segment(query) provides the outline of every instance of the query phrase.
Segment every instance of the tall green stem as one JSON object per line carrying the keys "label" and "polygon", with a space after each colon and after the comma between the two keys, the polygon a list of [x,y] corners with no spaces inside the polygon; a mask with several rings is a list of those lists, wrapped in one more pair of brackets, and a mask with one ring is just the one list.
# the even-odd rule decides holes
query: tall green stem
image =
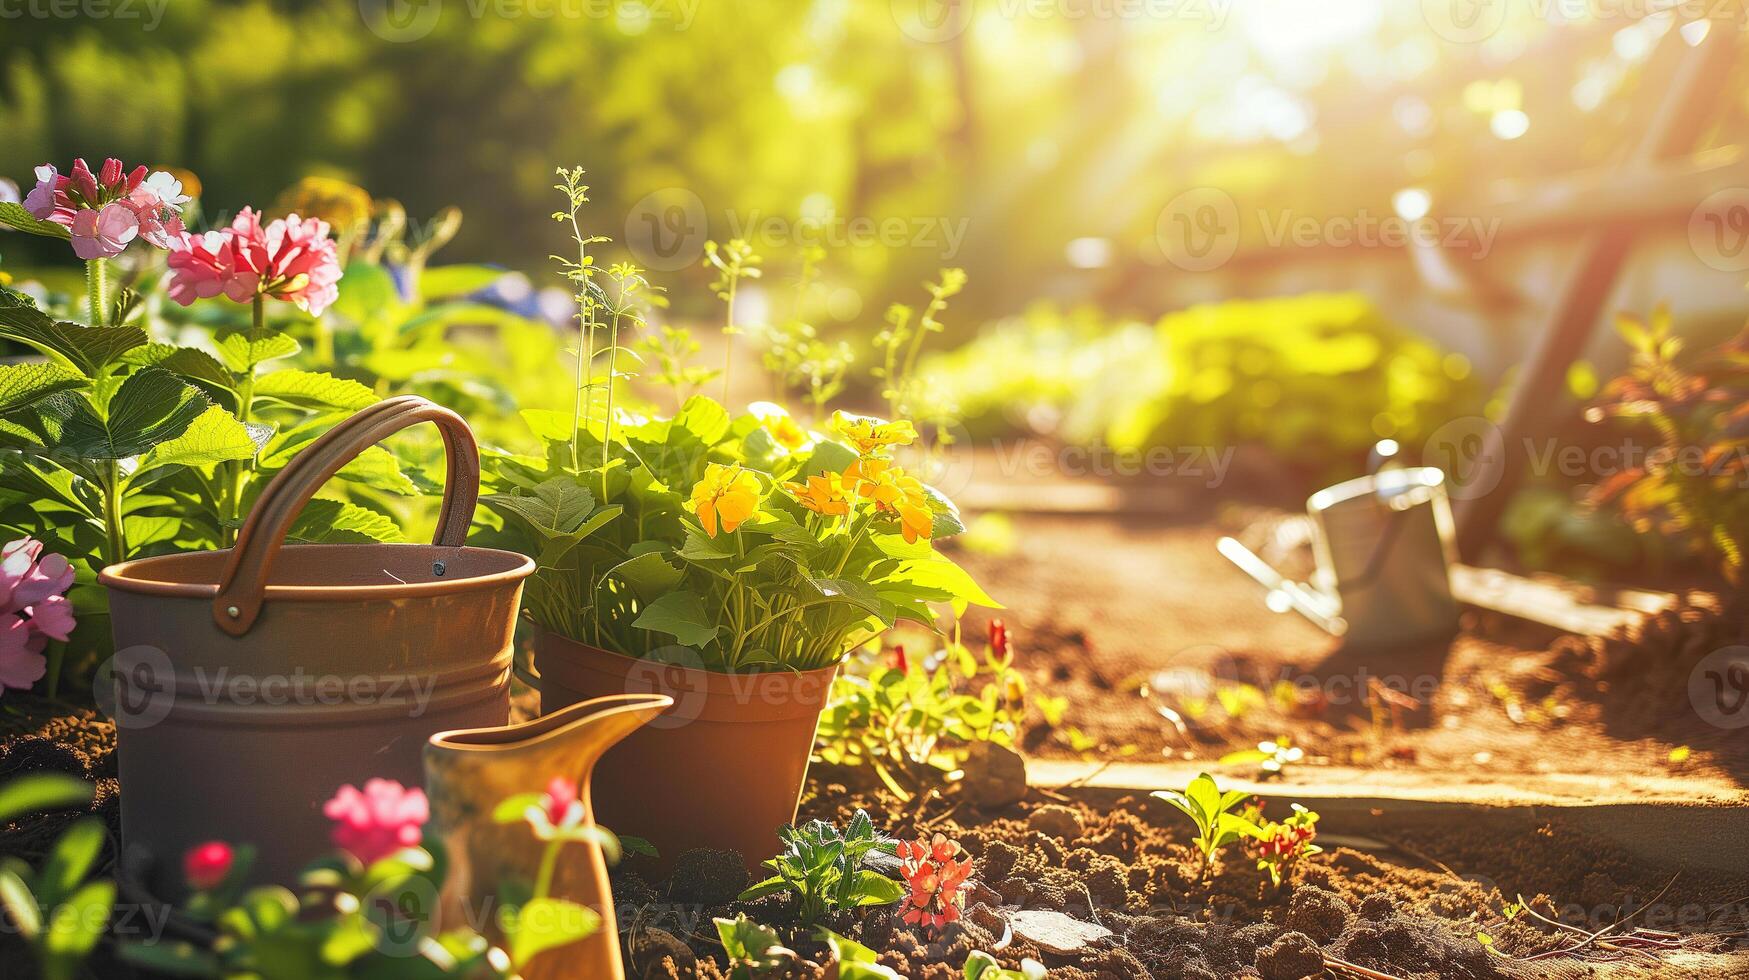
{"label": "tall green stem", "polygon": [[570,217],[575,239],[579,248],[578,270],[580,275],[579,286],[578,370],[574,400],[571,451],[573,469],[580,469],[577,432],[587,425],[589,413],[587,394],[592,373],[594,330],[594,311],[588,288],[591,275],[586,244],[577,220],[577,206],[574,201]]}
{"label": "tall green stem", "polygon": [[100,257],[87,260],[86,266],[90,321],[92,326],[103,326],[107,324],[107,313],[109,309],[109,279],[106,261]]}
{"label": "tall green stem", "polygon": [[[254,458],[237,460],[230,464],[233,468],[224,504],[225,529],[223,535],[227,545],[234,543],[235,527],[240,514],[246,476],[254,470]],[[239,420],[246,424],[253,421],[253,393],[255,385],[255,365],[251,363],[240,380],[237,392],[237,413]],[[253,300],[251,328],[248,337],[251,349],[265,331],[265,296],[258,293]]]}
{"label": "tall green stem", "polygon": [[611,322],[609,360],[608,365],[604,431],[602,451],[602,500],[606,502],[608,490],[607,486],[608,478],[607,470],[612,430],[614,423],[614,400],[618,345],[617,338],[622,314],[616,311]]}
{"label": "tall green stem", "polygon": [[728,278],[725,324],[723,332],[725,345],[723,377],[723,406],[730,406],[730,385],[733,345],[733,337],[736,332],[734,320],[734,310],[738,281],[736,275],[730,274]]}
{"label": "tall green stem", "polygon": [[128,550],[122,510],[122,496],[124,488],[120,471],[120,461],[115,459],[102,461],[102,473],[101,488],[103,496],[106,539],[106,561],[110,564],[118,563],[126,560]]}

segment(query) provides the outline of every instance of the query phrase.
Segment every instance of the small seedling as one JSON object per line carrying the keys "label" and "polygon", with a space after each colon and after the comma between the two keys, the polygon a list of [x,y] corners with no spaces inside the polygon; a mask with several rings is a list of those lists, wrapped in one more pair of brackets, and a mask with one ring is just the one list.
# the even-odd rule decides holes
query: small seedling
{"label": "small seedling", "polygon": [[1315,825],[1320,815],[1295,802],[1291,814],[1285,821],[1259,821],[1254,848],[1258,868],[1268,872],[1274,886],[1280,888],[1303,858],[1319,853],[1323,850],[1312,842],[1316,835]]}
{"label": "small seedling", "polygon": [[897,844],[876,832],[867,813],[859,809],[843,834],[826,821],[816,819],[800,827],[787,826],[778,833],[784,849],[777,856],[762,863],[776,874],[743,891],[738,900],[746,902],[774,893],[793,892],[796,898],[798,920],[809,926],[828,914],[868,905],[882,905],[898,901],[905,893],[901,884],[861,865],[870,852],[896,853]]}
{"label": "small seedling", "polygon": [[729,980],[752,980],[780,970],[797,961],[798,957],[793,951],[781,945],[779,938],[773,930],[750,919],[743,913],[733,919],[721,918],[714,919],[720,940],[728,957]]}
{"label": "small seedling", "polygon": [[1150,795],[1170,803],[1193,820],[1199,834],[1193,840],[1201,856],[1201,876],[1205,878],[1211,873],[1215,856],[1220,850],[1244,837],[1255,837],[1259,829],[1236,809],[1247,795],[1239,791],[1229,791],[1223,794],[1212,776],[1203,772],[1192,780],[1183,792],[1168,790],[1156,792]]}
{"label": "small seedling", "polygon": [[1046,967],[1038,961],[1030,958],[1023,960],[1022,967],[1017,970],[1003,968],[993,956],[981,951],[974,951],[968,955],[963,967],[963,980],[1042,980],[1048,975]]}
{"label": "small seedling", "polygon": [[1280,777],[1288,765],[1301,761],[1304,757],[1303,749],[1293,745],[1289,737],[1283,736],[1276,740],[1259,742],[1255,750],[1243,750],[1225,755],[1218,762],[1223,766],[1253,765],[1257,767],[1260,780]]}
{"label": "small seedling", "polygon": [[906,980],[904,976],[891,969],[879,964],[877,954],[868,947],[822,927],[819,931],[819,937],[832,949],[836,971],[835,976],[840,980]]}

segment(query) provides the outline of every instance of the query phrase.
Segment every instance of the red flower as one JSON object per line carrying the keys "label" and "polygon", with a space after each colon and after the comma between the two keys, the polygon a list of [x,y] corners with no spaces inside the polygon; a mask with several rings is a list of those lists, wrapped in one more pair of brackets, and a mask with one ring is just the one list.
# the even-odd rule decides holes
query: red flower
{"label": "red flower", "polygon": [[914,842],[899,842],[896,852],[903,862],[902,874],[911,890],[901,904],[903,921],[930,930],[939,930],[959,920],[964,902],[964,894],[972,867],[970,859],[962,857],[960,845],[937,832],[931,840],[920,838]]}
{"label": "red flower", "polygon": [[578,784],[555,775],[551,780],[543,798],[543,809],[550,824],[555,827],[564,826],[574,806],[577,810],[579,818],[581,814]]}
{"label": "red flower", "polygon": [[989,644],[991,657],[1006,665],[1012,661],[1012,649],[1004,621],[1000,618],[989,621]]}
{"label": "red flower", "polygon": [[908,659],[903,644],[898,644],[893,647],[890,656],[890,665],[901,672],[908,673],[909,669]]}
{"label": "red flower", "polygon": [[191,848],[184,855],[184,876],[189,887],[197,891],[206,891],[217,887],[224,882],[233,867],[234,853],[230,845],[221,841],[210,841]]}

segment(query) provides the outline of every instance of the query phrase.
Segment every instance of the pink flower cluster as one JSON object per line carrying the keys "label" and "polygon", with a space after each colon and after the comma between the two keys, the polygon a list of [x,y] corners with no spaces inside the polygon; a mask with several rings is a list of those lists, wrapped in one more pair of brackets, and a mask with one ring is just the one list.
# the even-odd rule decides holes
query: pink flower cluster
{"label": "pink flower cluster", "polygon": [[341,273],[335,241],[329,237],[329,224],[319,219],[306,219],[294,214],[262,226],[259,213],[245,207],[227,228],[196,236],[184,234],[170,245],[168,291],[171,298],[186,307],[197,299],[223,295],[242,304],[261,294],[292,303],[316,316],[336,300]]}
{"label": "pink flower cluster", "polygon": [[367,866],[395,852],[421,843],[423,826],[429,815],[428,800],[420,788],[407,788],[397,781],[374,778],[367,781],[362,791],[351,785],[342,786],[334,797],[324,804],[324,814],[335,823],[330,837],[338,847],[350,853]]}
{"label": "pink flower cluster", "polygon": [[58,554],[42,554],[42,544],[29,537],[7,543],[0,550],[0,692],[7,688],[28,689],[45,674],[46,660],[41,653],[49,639],[65,641],[76,623],[71,604],[64,594],[74,581],[74,573],[67,560]]}
{"label": "pink flower cluster", "polygon": [[24,206],[35,218],[68,227],[74,251],[82,259],[108,258],[118,254],[138,237],[159,248],[168,248],[185,236],[180,214],[189,198],[182,193],[182,183],[166,171],[150,172],[143,165],[125,173],[121,161],[109,157],[94,175],[83,158],[76,160],[70,174],[62,175],[49,163],[35,168],[39,184],[25,197]]}

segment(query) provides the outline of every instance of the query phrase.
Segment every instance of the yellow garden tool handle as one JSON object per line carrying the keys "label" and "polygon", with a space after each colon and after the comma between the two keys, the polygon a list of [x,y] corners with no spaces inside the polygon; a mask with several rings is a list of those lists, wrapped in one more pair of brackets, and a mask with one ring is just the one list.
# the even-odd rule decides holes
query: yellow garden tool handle
{"label": "yellow garden tool handle", "polygon": [[477,446],[467,423],[455,413],[418,396],[408,395],[388,399],[357,412],[312,442],[276,475],[257,500],[229,556],[212,609],[216,625],[233,636],[245,635],[259,616],[269,575],[295,517],[316,492],[348,462],[397,431],[428,420],[439,427],[447,450],[446,486],[434,544],[453,547],[463,546],[479,493],[480,465]]}

